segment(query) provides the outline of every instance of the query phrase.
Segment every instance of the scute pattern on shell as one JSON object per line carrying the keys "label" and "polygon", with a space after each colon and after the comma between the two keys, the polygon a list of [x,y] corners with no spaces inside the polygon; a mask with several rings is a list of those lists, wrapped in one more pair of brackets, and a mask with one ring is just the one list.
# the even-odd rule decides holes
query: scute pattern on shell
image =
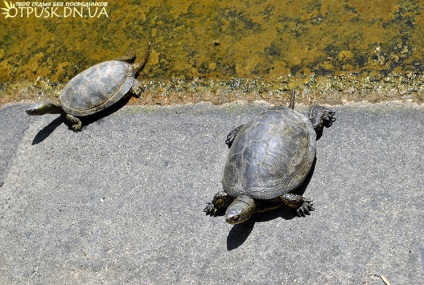
{"label": "scute pattern on shell", "polygon": [[85,70],[70,80],[63,90],[59,98],[62,106],[65,112],[77,116],[84,116],[93,114],[106,108],[117,102],[128,93],[134,82],[133,71],[132,65],[123,61],[112,60],[97,64]]}
{"label": "scute pattern on shell", "polygon": [[300,186],[309,172],[315,158],[316,144],[316,133],[309,119],[303,115],[291,109],[283,107],[269,109],[244,126],[237,135],[232,145],[224,171],[222,183],[225,192],[232,196],[247,195],[257,199],[272,199],[289,192]]}

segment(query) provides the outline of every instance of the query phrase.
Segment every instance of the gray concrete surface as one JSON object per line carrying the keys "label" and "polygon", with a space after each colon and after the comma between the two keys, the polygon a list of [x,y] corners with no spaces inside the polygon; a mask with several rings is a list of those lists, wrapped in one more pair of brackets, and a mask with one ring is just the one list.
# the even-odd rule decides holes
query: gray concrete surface
{"label": "gray concrete surface", "polygon": [[22,105],[15,105],[10,105],[6,107],[1,109],[0,114],[0,173],[0,185],[3,185],[6,174],[8,171],[9,164],[13,159],[16,149],[23,137],[25,129],[29,126],[30,116],[23,116],[22,111]]}
{"label": "gray concrete surface", "polygon": [[316,210],[305,218],[294,217],[286,208],[258,215],[250,222],[233,227],[225,222],[223,217],[210,218],[202,212],[205,205],[221,187],[220,181],[227,152],[225,137],[232,128],[247,121],[266,108],[266,104],[234,104],[217,108],[205,103],[191,106],[161,107],[125,107],[110,115],[89,124],[79,133],[73,133],[57,114],[30,118],[24,113],[25,103],[8,106],[0,110],[1,141],[0,234],[0,284],[386,284],[424,284],[424,196],[423,192],[424,106],[392,103],[335,106],[337,120],[331,128],[325,129],[318,145],[316,165],[304,195],[313,199]]}

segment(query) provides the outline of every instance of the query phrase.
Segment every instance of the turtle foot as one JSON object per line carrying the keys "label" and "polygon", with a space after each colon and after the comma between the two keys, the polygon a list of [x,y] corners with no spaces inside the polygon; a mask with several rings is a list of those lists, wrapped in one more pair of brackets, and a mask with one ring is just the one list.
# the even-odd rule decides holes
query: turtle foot
{"label": "turtle foot", "polygon": [[140,98],[140,95],[143,90],[144,89],[142,85],[139,81],[135,79],[133,84],[131,88],[131,93],[138,98]]}
{"label": "turtle foot", "polygon": [[76,125],[72,125],[72,127],[71,127],[74,132],[78,132],[82,130],[82,126],[79,124],[74,124]]}
{"label": "turtle foot", "polygon": [[306,198],[304,198],[304,200],[301,206],[297,208],[297,210],[296,211],[298,216],[306,217],[304,216],[309,215],[310,215],[310,212],[315,210],[313,206],[313,204],[311,200]]}
{"label": "turtle foot", "polygon": [[71,127],[74,132],[77,132],[82,130],[82,121],[76,117],[70,114],[66,114],[66,118],[72,125]]}
{"label": "turtle foot", "polygon": [[209,202],[203,211],[204,213],[205,211],[206,215],[213,216],[214,216],[214,217],[218,215],[218,210],[219,209],[215,208],[214,204]]}
{"label": "turtle foot", "polygon": [[227,194],[226,193],[221,191],[216,194],[215,195],[212,201],[213,202],[208,202],[207,205],[203,211],[207,214],[205,215],[214,216],[223,215],[225,211],[233,199]]}

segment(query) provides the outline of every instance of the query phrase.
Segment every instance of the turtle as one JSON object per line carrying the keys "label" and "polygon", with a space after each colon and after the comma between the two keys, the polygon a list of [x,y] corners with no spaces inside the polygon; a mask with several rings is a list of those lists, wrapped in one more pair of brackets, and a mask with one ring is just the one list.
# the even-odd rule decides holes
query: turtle
{"label": "turtle", "polygon": [[281,106],[271,107],[246,124],[239,126],[230,132],[226,139],[226,143],[230,149],[225,166],[222,181],[223,191],[218,192],[207,205],[203,212],[210,216],[225,215],[226,221],[230,224],[239,224],[247,221],[255,212],[262,212],[278,208],[284,205],[296,210],[296,214],[303,217],[314,210],[312,200],[295,193],[297,188],[301,185],[309,173],[315,160],[317,135],[321,134],[324,126],[329,127],[335,120],[335,112],[323,106],[313,105],[310,109],[308,117],[294,110],[294,94],[289,107]]}
{"label": "turtle", "polygon": [[102,62],[88,68],[74,77],[66,84],[59,97],[57,102],[52,100],[41,101],[26,109],[26,113],[30,115],[59,114],[66,114],[66,119],[72,124],[71,126],[74,131],[80,131],[82,128],[82,122],[79,117],[91,115],[102,111],[116,103],[125,97],[133,95],[139,97],[142,90],[141,84],[136,78],[138,74],[147,62],[150,48],[150,41],[145,55],[140,62],[133,63],[137,55],[130,50],[123,56],[114,60]]}

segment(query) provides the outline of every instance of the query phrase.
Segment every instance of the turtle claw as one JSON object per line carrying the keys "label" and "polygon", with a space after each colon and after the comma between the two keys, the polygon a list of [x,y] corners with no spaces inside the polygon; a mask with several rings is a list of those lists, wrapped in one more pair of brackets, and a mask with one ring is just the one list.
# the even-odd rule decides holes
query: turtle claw
{"label": "turtle claw", "polygon": [[81,125],[80,125],[76,124],[78,125],[72,125],[72,127],[71,127],[74,132],[78,132],[82,130],[82,129]]}
{"label": "turtle claw", "polygon": [[296,211],[298,216],[305,217],[306,215],[310,215],[310,212],[315,210],[314,208],[311,200],[305,198],[303,203],[302,204]]}
{"label": "turtle claw", "polygon": [[217,216],[218,211],[219,210],[215,208],[214,204],[209,202],[203,211],[204,213],[205,211],[206,215],[213,216]]}

